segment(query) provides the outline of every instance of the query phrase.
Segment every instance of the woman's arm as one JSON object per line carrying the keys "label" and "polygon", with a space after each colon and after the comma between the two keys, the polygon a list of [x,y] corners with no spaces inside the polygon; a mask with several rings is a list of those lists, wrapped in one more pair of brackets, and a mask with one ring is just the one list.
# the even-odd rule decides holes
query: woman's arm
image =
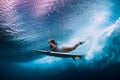
{"label": "woman's arm", "polygon": [[52,43],[49,44],[53,47],[49,50],[47,51],[52,51],[58,47]]}

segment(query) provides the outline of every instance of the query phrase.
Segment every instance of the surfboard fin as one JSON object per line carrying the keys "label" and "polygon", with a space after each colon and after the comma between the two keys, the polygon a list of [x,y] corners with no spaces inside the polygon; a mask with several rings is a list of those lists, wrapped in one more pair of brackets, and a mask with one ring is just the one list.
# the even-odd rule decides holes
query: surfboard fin
{"label": "surfboard fin", "polygon": [[80,59],[84,56],[75,56],[71,58],[74,60]]}
{"label": "surfboard fin", "polygon": [[77,57],[72,57],[73,60],[82,59],[80,57],[76,56]]}

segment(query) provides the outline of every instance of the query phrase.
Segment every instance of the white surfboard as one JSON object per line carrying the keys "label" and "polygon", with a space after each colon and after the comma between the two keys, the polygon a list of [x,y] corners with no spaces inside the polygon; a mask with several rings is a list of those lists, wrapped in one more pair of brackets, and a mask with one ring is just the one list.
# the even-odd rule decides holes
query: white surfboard
{"label": "white surfboard", "polygon": [[42,50],[38,50],[36,51],[46,55],[58,57],[69,58],[73,58],[75,61],[76,58],[80,58],[80,60],[83,56],[84,58],[84,55],[74,54],[64,53],[60,52],[48,51]]}

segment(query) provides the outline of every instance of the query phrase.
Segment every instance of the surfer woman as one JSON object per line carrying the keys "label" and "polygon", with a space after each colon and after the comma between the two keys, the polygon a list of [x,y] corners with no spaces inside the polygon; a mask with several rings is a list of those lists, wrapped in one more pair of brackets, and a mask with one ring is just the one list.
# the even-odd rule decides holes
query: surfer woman
{"label": "surfer woman", "polygon": [[57,43],[54,39],[50,39],[48,42],[50,46],[50,50],[47,51],[51,51],[62,52],[69,52],[76,49],[79,45],[83,44],[83,43],[86,41],[82,42],[81,41],[74,45],[70,47],[71,46],[67,47],[69,46],[64,46],[60,48],[57,47]]}

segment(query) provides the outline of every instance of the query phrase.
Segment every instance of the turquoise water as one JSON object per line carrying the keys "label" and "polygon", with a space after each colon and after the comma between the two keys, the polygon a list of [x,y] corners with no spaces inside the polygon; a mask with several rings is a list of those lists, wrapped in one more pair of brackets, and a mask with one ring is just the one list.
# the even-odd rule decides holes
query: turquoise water
{"label": "turquoise water", "polygon": [[[91,76],[95,75],[94,71],[99,73],[97,76],[102,73],[102,69],[106,69],[109,65],[114,64],[119,64],[120,60],[120,55],[119,57],[120,50],[120,46],[119,48],[120,42],[119,38],[120,28],[120,4],[119,0],[45,0],[10,0],[12,1],[5,0],[1,0],[0,3],[0,62],[2,66],[1,70],[5,73],[3,74],[13,79],[15,78],[8,76],[9,75],[18,77],[22,79],[22,77],[26,75],[25,79],[34,79],[37,78],[45,80],[52,79],[56,79],[64,74],[66,79],[69,79],[68,75],[73,75],[68,72],[71,71],[76,74],[74,75],[75,79],[84,79],[77,77],[83,73],[87,75],[91,74]],[[64,58],[54,57],[43,55],[37,52],[36,53],[36,49],[49,50],[48,41],[51,38],[55,39],[58,42],[58,46],[68,45],[69,46],[73,45],[79,41],[83,41],[89,38],[86,43],[80,46],[75,50],[69,53],[72,54],[81,54],[86,55],[85,58],[86,59],[74,61],[73,59],[68,58]],[[23,75],[21,70],[25,71]],[[15,72],[11,71],[15,69]],[[53,78],[53,75],[57,76]],[[26,76],[31,76],[30,78]],[[10,70],[7,68],[11,68]],[[62,77],[59,79],[63,79]],[[45,77],[48,76],[48,78]]]}

